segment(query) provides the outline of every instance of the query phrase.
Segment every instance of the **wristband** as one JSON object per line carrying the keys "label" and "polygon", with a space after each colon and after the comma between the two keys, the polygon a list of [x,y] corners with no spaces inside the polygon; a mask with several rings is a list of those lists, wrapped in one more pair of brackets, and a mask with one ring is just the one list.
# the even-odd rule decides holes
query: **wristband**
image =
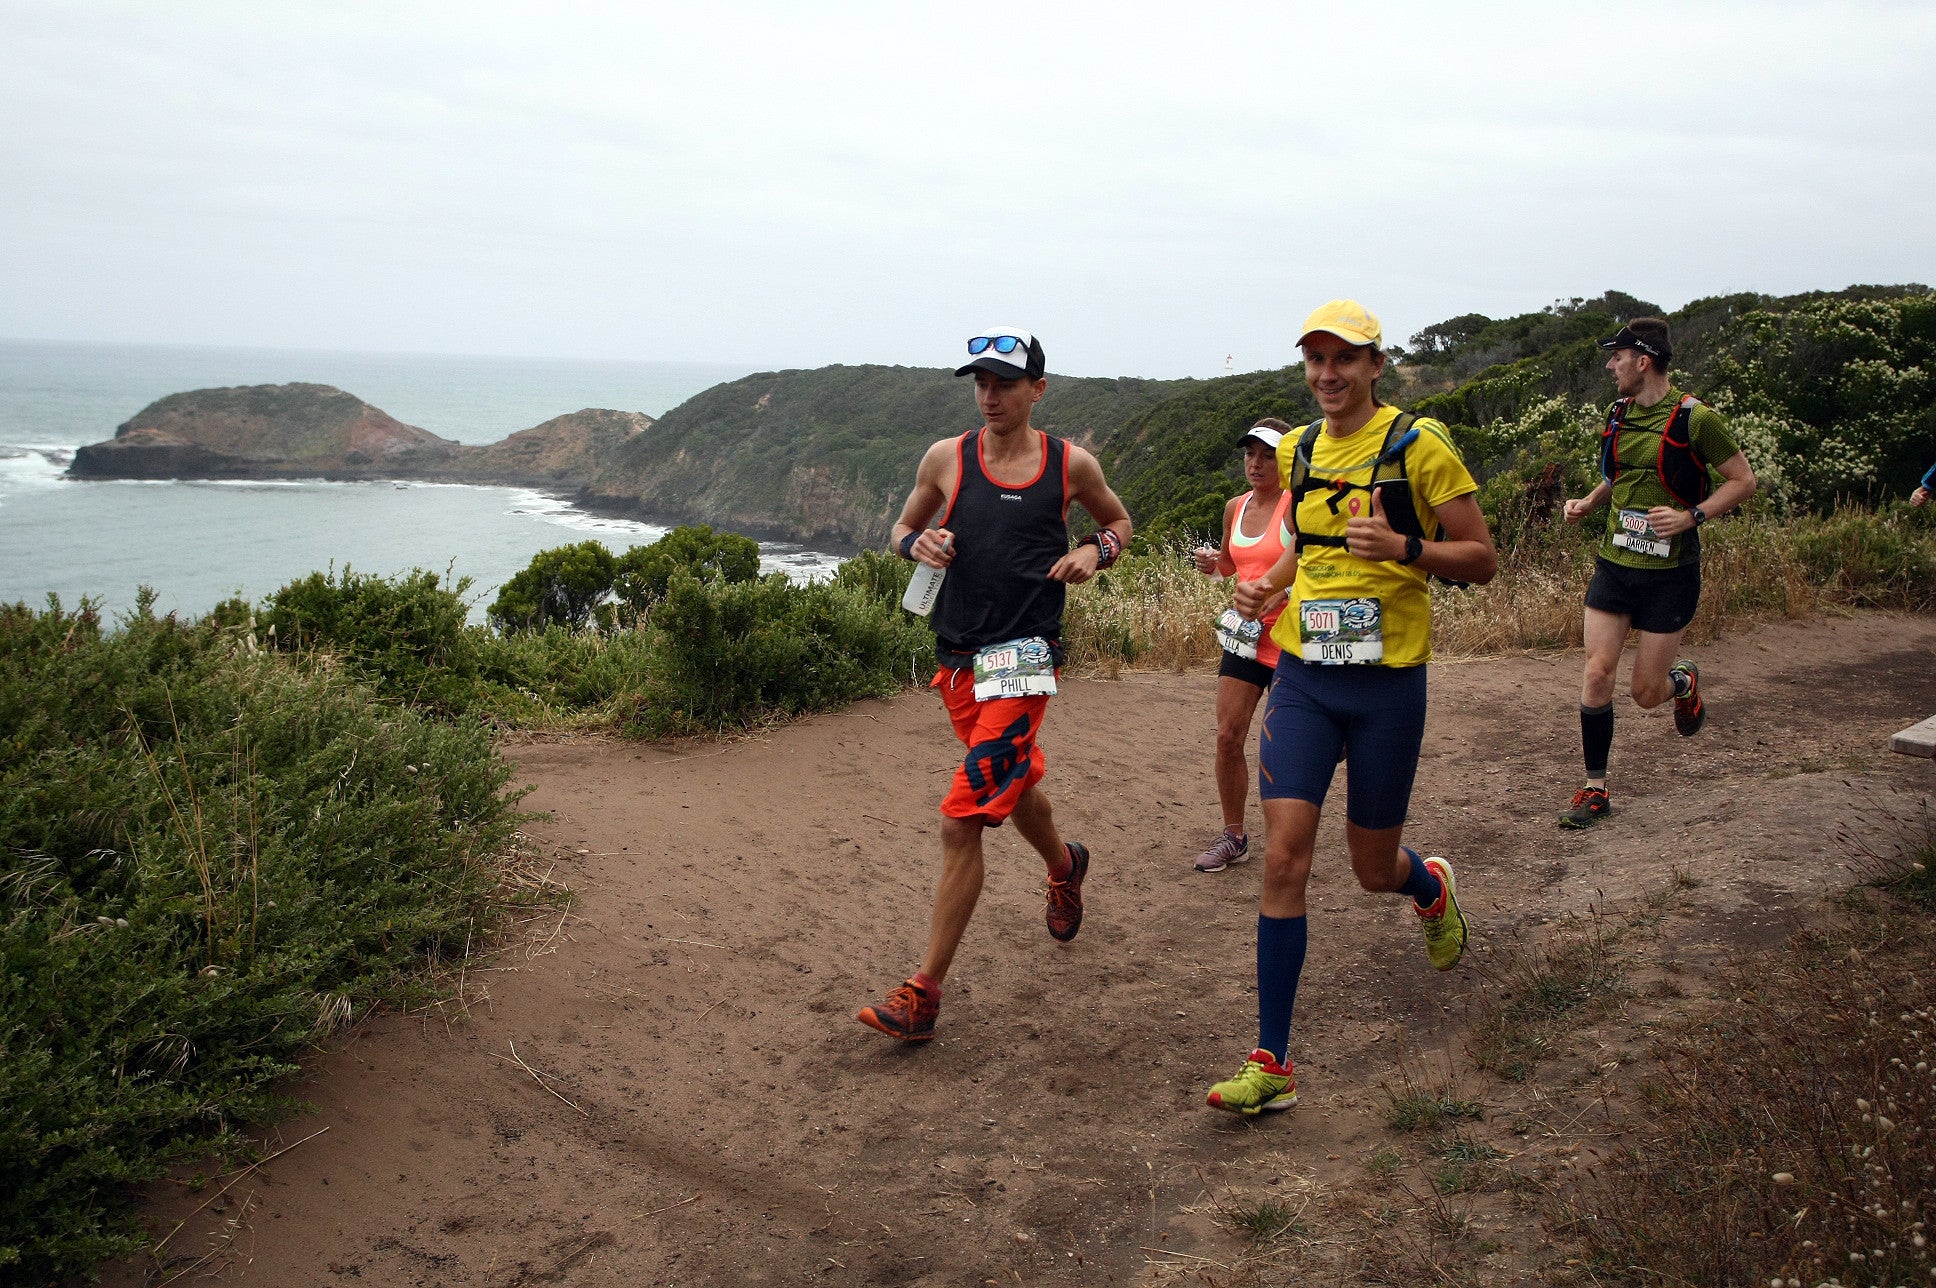
{"label": "wristband", "polygon": [[903,558],[914,561],[913,547],[918,540],[920,533],[917,531],[908,533],[899,544],[899,552]]}
{"label": "wristband", "polygon": [[1422,538],[1416,535],[1407,535],[1405,555],[1397,561],[1401,565],[1409,565],[1413,563],[1422,555],[1423,543]]}
{"label": "wristband", "polygon": [[1100,553],[1096,570],[1101,571],[1111,566],[1120,558],[1123,548],[1121,540],[1111,529],[1103,528],[1080,541],[1077,545],[1095,545]]}

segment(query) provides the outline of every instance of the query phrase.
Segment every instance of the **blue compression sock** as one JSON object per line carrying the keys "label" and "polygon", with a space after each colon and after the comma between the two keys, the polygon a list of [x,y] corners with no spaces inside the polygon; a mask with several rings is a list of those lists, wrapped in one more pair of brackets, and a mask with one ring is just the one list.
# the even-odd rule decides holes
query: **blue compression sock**
{"label": "blue compression sock", "polygon": [[1307,942],[1307,917],[1276,918],[1260,915],[1258,919],[1257,960],[1259,1007],[1259,1048],[1270,1051],[1281,1063],[1287,1056],[1288,1038],[1296,993],[1306,954]]}
{"label": "blue compression sock", "polygon": [[1428,908],[1439,899],[1443,889],[1441,880],[1427,868],[1422,858],[1407,845],[1402,847],[1409,859],[1410,873],[1406,883],[1400,888],[1400,892],[1411,896],[1419,909]]}

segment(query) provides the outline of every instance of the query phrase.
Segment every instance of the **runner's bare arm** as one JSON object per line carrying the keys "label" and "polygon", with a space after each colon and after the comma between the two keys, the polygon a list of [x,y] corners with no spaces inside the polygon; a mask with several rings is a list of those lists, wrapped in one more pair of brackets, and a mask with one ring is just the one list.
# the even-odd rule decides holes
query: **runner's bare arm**
{"label": "runner's bare arm", "polygon": [[1611,485],[1603,478],[1597,486],[1584,498],[1565,500],[1563,508],[1563,517],[1567,523],[1578,523],[1590,512],[1606,501],[1611,491]]}
{"label": "runner's bare arm", "polygon": [[953,438],[931,444],[918,467],[916,484],[891,532],[890,545],[897,552],[909,533],[919,533],[911,551],[916,561],[945,568],[955,558],[950,531],[928,527],[946,503],[956,481],[954,476],[958,468],[957,443]]}
{"label": "runner's bare arm", "polygon": [[[1070,499],[1082,505],[1099,527],[1109,529],[1126,548],[1132,534],[1132,523],[1125,507],[1106,481],[1100,465],[1091,453],[1072,444],[1068,448],[1068,471]],[[1084,544],[1058,559],[1047,574],[1050,579],[1079,585],[1094,576],[1101,556],[1100,548],[1092,544]]]}
{"label": "runner's bare arm", "polygon": [[1426,540],[1413,566],[1451,581],[1485,584],[1493,580],[1498,568],[1497,554],[1488,526],[1474,493],[1446,501],[1435,509],[1436,516],[1445,533],[1442,540]]}
{"label": "runner's bare arm", "polygon": [[1238,581],[1233,594],[1233,604],[1243,617],[1257,621],[1272,605],[1273,600],[1284,596],[1295,579],[1297,568],[1297,556],[1294,548],[1287,548],[1270,570],[1261,578],[1251,581]]}
{"label": "runner's bare arm", "polygon": [[[1744,453],[1738,452],[1717,467],[1724,481],[1700,506],[1706,518],[1720,517],[1744,502],[1756,489],[1757,481]],[[1661,536],[1670,536],[1694,528],[1695,522],[1691,512],[1668,506],[1650,508],[1648,522],[1650,527]]]}
{"label": "runner's bare arm", "polygon": [[1199,547],[1192,555],[1194,566],[1202,575],[1227,577],[1235,573],[1236,567],[1228,552],[1231,544],[1231,532],[1242,500],[1241,496],[1231,499],[1226,505],[1223,517],[1221,545],[1215,548]]}

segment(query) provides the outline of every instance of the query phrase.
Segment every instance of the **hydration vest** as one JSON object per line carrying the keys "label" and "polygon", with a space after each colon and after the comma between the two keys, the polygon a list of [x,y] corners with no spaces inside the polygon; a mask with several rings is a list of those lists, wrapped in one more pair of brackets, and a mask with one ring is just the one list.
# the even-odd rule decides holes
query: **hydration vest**
{"label": "hydration vest", "polygon": [[[1662,430],[1654,469],[1667,492],[1684,507],[1692,508],[1707,498],[1712,488],[1708,465],[1693,447],[1691,440],[1691,413],[1699,400],[1688,394],[1682,398]],[[1623,465],[1618,461],[1616,448],[1619,432],[1632,429],[1624,421],[1635,399],[1630,396],[1616,400],[1610,407],[1600,446],[1600,472],[1609,485],[1616,483],[1618,472],[1645,469],[1645,465]]]}
{"label": "hydration vest", "polygon": [[[1374,488],[1380,489],[1380,504],[1388,524],[1402,535],[1426,537],[1413,503],[1404,457],[1407,448],[1418,438],[1417,414],[1401,411],[1388,428],[1380,450],[1371,463],[1371,479],[1365,483],[1352,483],[1342,474],[1326,477],[1314,473],[1310,453],[1325,425],[1321,419],[1304,428],[1295,446],[1294,460],[1286,488],[1292,498],[1287,512],[1295,550],[1301,553],[1305,545],[1345,547],[1345,537],[1304,533],[1298,528],[1297,515],[1303,498],[1319,487],[1330,492],[1326,503],[1334,516],[1352,491],[1371,493]],[[1344,473],[1355,473],[1366,468],[1362,464]],[[1442,524],[1433,539],[1443,537]]]}

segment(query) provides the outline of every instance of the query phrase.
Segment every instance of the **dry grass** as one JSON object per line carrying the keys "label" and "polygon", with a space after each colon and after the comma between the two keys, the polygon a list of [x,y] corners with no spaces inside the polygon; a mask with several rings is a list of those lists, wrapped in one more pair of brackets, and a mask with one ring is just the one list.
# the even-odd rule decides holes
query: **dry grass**
{"label": "dry grass", "polygon": [[[1126,559],[1112,571],[1071,592],[1065,630],[1070,666],[1078,673],[1113,677],[1123,666],[1180,671],[1215,663],[1220,652],[1211,623],[1229,605],[1232,582],[1198,575],[1183,544]],[[1434,652],[1446,658],[1581,646],[1584,592],[1593,570],[1591,535],[1578,529],[1531,527],[1501,552],[1500,574],[1488,585],[1460,589],[1433,582]],[[1686,637],[1693,643],[1711,642],[1730,628],[1770,619],[1803,617],[1827,604],[1867,604],[1875,597],[1839,571],[1828,585],[1819,584],[1797,549],[1798,527],[1768,515],[1743,515],[1704,530],[1701,605]]]}
{"label": "dry grass", "polygon": [[1624,956],[1618,948],[1625,929],[1596,913],[1566,919],[1544,943],[1525,950],[1508,949],[1490,956],[1479,969],[1486,982],[1468,1014],[1468,1049],[1476,1065],[1510,1082],[1524,1082],[1547,1054],[1556,1036],[1603,1012],[1626,994]]}
{"label": "dry grass", "polygon": [[1230,604],[1231,582],[1198,574],[1191,562],[1188,546],[1174,545],[1147,555],[1125,557],[1116,567],[1070,593],[1064,631],[1068,666],[1080,673],[1113,678],[1124,665],[1177,672],[1217,662],[1221,650],[1212,627],[1216,617]]}
{"label": "dry grass", "polygon": [[1385,1117],[1387,1125],[1398,1132],[1438,1132],[1456,1122],[1481,1120],[1484,1115],[1483,1105],[1466,1090],[1459,1066],[1442,1052],[1434,1054],[1401,1055],[1394,1078],[1380,1085],[1388,1101]]}
{"label": "dry grass", "polygon": [[1632,1267],[1645,1268],[1647,1283],[1886,1284],[1930,1282],[1936,1265],[1927,1246],[1936,1217],[1936,1074],[1936,1015],[1928,982],[1936,976],[1936,928],[1921,911],[1873,896],[1835,921],[1747,964],[1730,986],[1731,1006],[1685,1023],[1666,1043],[1662,1072],[1641,1087],[1651,1118],[1636,1141],[1613,1154],[1566,1203],[1555,1224],[1560,1233],[1586,1239],[1596,1270],[1616,1278]]}

